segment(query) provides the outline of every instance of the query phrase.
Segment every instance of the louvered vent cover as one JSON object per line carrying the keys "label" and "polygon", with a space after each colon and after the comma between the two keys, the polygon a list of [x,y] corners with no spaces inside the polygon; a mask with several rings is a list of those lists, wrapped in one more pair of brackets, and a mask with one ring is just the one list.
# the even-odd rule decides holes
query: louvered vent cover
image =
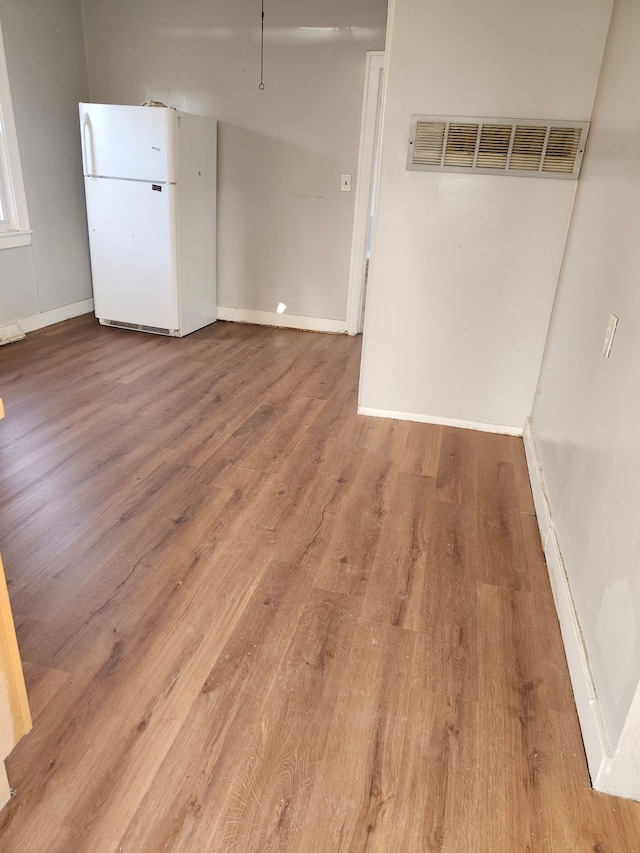
{"label": "louvered vent cover", "polygon": [[170,336],[177,336],[177,330],[173,330],[166,328],[126,322],[100,318],[100,324],[129,330],[142,331],[155,334]]}
{"label": "louvered vent cover", "polygon": [[413,115],[407,165],[408,170],[421,170],[455,172],[472,172],[485,174],[574,179],[578,177],[589,127],[589,122],[546,121],[522,119],[479,118],[440,116],[423,116]]}

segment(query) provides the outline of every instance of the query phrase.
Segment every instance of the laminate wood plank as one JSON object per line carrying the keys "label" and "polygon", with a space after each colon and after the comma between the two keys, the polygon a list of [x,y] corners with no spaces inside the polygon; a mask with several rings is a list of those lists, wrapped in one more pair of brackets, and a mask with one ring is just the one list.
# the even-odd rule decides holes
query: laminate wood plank
{"label": "laminate wood plank", "polygon": [[[80,830],[60,824],[53,819],[50,823],[48,833],[39,839],[44,846],[40,848],[50,853],[66,853],[75,850],[83,849],[80,845],[84,833]],[[117,839],[103,838],[95,838],[91,847],[92,853],[115,853]],[[13,833],[10,827],[4,833],[0,824],[0,832],[9,845],[6,850],[16,850],[21,848],[15,847]]]}
{"label": "laminate wood plank", "polygon": [[39,725],[48,704],[64,687],[72,677],[70,672],[39,666],[26,660],[23,664],[23,669],[28,696],[33,707],[37,709],[38,716],[33,717],[33,725]]}
{"label": "laminate wood plank", "polygon": [[[299,363],[293,371],[287,364],[272,366],[271,372],[260,369],[256,371],[256,376],[239,388],[231,376],[229,386],[218,387],[213,407],[205,411],[209,419],[203,423],[205,431],[197,430],[194,434],[198,440],[193,449],[186,457],[190,465],[196,469],[200,467],[237,431],[247,433],[243,425],[248,417],[255,417],[256,409],[270,410],[274,417],[287,411],[289,407],[297,385],[296,379],[303,370]],[[194,410],[192,406],[188,414],[191,419],[201,413],[199,408]],[[186,450],[184,435],[180,435],[180,447]],[[256,404],[256,394],[260,396],[260,403]]]}
{"label": "laminate wood plank", "polygon": [[198,454],[198,459],[190,458],[189,464],[193,471],[194,481],[213,485],[224,482],[230,468],[241,466],[248,452],[268,434],[279,418],[275,409],[272,404],[259,404],[225,441],[211,452],[204,454]]}
{"label": "laminate wood plank", "polygon": [[154,413],[143,412],[137,424],[137,435],[141,437],[152,432],[159,447],[180,450],[184,459],[190,461],[193,454],[200,452],[210,452],[225,441],[237,427],[256,407],[255,395],[238,396],[232,389],[220,388],[213,388],[206,391],[182,410],[159,422]]}
{"label": "laminate wood plank", "polygon": [[317,770],[306,817],[297,839],[298,849],[318,852],[376,849],[384,850],[399,829],[388,820],[389,804],[396,797],[401,783],[403,751],[409,710],[409,696],[414,647],[414,634],[404,629],[362,620],[359,624],[353,640],[323,758]]}
{"label": "laminate wood plank", "polygon": [[258,444],[254,450],[249,452],[243,460],[242,464],[245,468],[273,473],[279,470],[289,457],[293,449],[325,405],[325,400],[303,397],[295,397],[286,412],[278,416],[277,428],[272,430],[264,440]]}
{"label": "laminate wood plank", "polygon": [[512,458],[515,458],[514,447],[520,441],[516,437],[486,433],[477,433],[474,438],[476,454],[476,504],[499,508],[519,508],[520,495],[516,479]]}
{"label": "laminate wood plank", "polygon": [[[264,355],[259,349],[254,348],[248,352],[240,347],[233,360],[226,360],[224,364],[217,365],[202,394],[183,402],[183,409],[159,426],[150,421],[145,412],[139,427],[141,435],[150,430],[160,445],[179,449],[186,454],[193,449],[194,456],[186,456],[191,464],[197,467],[201,461],[196,454],[209,454],[224,442],[256,408],[256,396],[263,405],[271,403],[278,414],[286,412],[296,394],[296,389],[310,368],[304,359],[299,359],[293,364],[288,361],[289,368],[277,365],[277,372],[265,377],[263,369]],[[240,369],[247,370],[255,367],[250,380],[238,385],[236,373]],[[251,357],[255,352],[255,358],[251,365]]]}
{"label": "laminate wood plank", "polygon": [[478,785],[483,783],[477,776],[483,765],[478,766],[476,744],[480,733],[477,703],[430,693],[421,687],[411,690],[402,765],[397,795],[390,800],[388,822],[395,831],[389,832],[383,843],[354,849],[374,850],[380,853],[404,853],[409,850],[444,853],[486,853],[488,834],[479,833],[473,820]]}
{"label": "laminate wood plank", "polygon": [[308,810],[314,776],[325,749],[329,727],[338,695],[338,689],[356,627],[356,617],[360,605],[350,597],[322,590],[313,590],[300,616],[297,629],[285,656],[274,677],[272,686],[261,710],[261,717],[270,721],[268,726],[257,727],[238,750],[237,761],[239,766],[218,820],[206,832],[204,822],[200,831],[177,848],[186,850],[200,847],[214,851],[225,851],[233,847],[257,853],[295,846]]}
{"label": "laminate wood plank", "polygon": [[166,526],[166,508],[152,498],[169,485],[175,490],[175,499],[180,500],[192,487],[189,469],[169,459],[165,465],[158,464],[146,478],[135,484],[130,493],[115,490],[107,507],[103,506],[99,523],[89,512],[81,523],[78,516],[64,516],[64,525],[55,530],[55,554],[51,554],[51,526],[44,523],[30,544],[27,569],[16,578],[15,567],[19,558],[15,553],[16,541],[9,537],[7,543],[7,555],[10,574],[13,580],[12,593],[15,597],[18,613],[23,610],[22,595],[36,595],[38,611],[42,605],[48,607],[35,580],[47,575],[49,586],[57,587],[56,580],[68,578],[69,572],[88,573],[99,567],[103,562],[123,551],[132,557],[163,537]]}
{"label": "laminate wood plank", "polygon": [[[535,516],[528,513],[522,513],[520,519],[528,571],[528,575],[532,596],[526,599],[528,605],[525,613],[521,614],[528,643],[532,644],[544,675],[540,689],[543,702],[549,707],[575,717],[574,710],[575,705],[566,661],[558,619]],[[545,629],[540,631],[540,625],[544,625]]]}
{"label": "laminate wood plank", "polygon": [[359,369],[359,346],[354,347],[348,335],[332,336],[332,343],[327,346],[326,335],[303,332],[295,334],[304,334],[309,342],[309,347],[306,352],[309,358],[317,360],[322,365],[331,368],[338,368],[347,374]]}
{"label": "laminate wood plank", "polygon": [[[45,808],[43,801],[49,794],[51,775],[59,761],[64,761],[64,732],[77,725],[77,712],[78,702],[88,681],[87,676],[77,675],[64,684],[64,688],[48,699],[46,710],[40,715],[39,709],[35,708],[34,718],[40,717],[40,723],[9,756],[6,763],[7,769],[17,793],[0,813],[0,836],[4,848],[8,851],[45,849],[50,835],[60,823],[62,817],[49,810],[49,827],[44,827],[40,817]],[[28,769],[25,773],[19,770],[20,765]]]}
{"label": "laminate wood plank", "polygon": [[297,392],[302,396],[325,400],[331,397],[336,384],[344,377],[344,371],[338,367],[329,367],[320,363],[315,363],[313,372],[300,385]]}
{"label": "laminate wood plank", "polygon": [[[69,375],[69,368],[73,366],[73,371],[83,370],[96,359],[100,359],[110,367],[121,362],[123,358],[123,349],[116,350],[109,347],[106,341],[101,342],[94,326],[91,330],[87,329],[84,334],[79,334],[77,328],[67,338],[65,345],[58,345],[40,332],[35,340],[32,335],[22,342],[3,353],[2,365],[3,379],[3,386],[8,388],[11,396],[21,401],[29,399],[38,383],[38,377],[44,374],[55,378],[56,382],[63,380]],[[24,371],[24,364],[28,359],[30,370]],[[29,405],[37,404],[38,400],[32,400]],[[88,347],[87,343],[91,339],[92,346]],[[83,360],[78,363],[79,355]]]}
{"label": "laminate wood plank", "polygon": [[309,436],[298,443],[292,455],[274,479],[273,487],[279,500],[267,507],[263,525],[274,532],[277,558],[310,566],[317,566],[329,544],[333,529],[334,520],[341,510],[352,488],[364,455],[362,449],[329,441],[318,441]]}
{"label": "laminate wood plank", "polygon": [[[50,394],[65,394],[68,399],[74,400],[86,394],[87,388],[92,382],[97,383],[105,392],[116,386],[104,382],[104,375],[114,374],[114,381],[127,374],[139,357],[148,351],[150,347],[111,346],[105,341],[101,347],[99,343],[90,349],[81,342],[70,340],[52,355],[44,352],[41,360],[36,360],[32,366],[33,372],[27,377],[23,377],[14,384],[10,375],[8,389],[16,413],[21,415],[28,412],[42,418],[46,413],[46,403],[44,399],[32,396],[45,376],[50,382]],[[48,404],[55,403],[55,398],[49,397]],[[161,350],[155,349],[157,355]]]}
{"label": "laminate wood plank", "polygon": [[[14,613],[16,630],[23,668],[33,665],[39,669],[45,671],[51,668],[49,664],[53,657],[54,652],[62,641],[59,625],[34,619],[16,612]],[[32,707],[32,716],[36,716],[39,706],[33,702],[31,693],[28,689],[28,698]]]}
{"label": "laminate wood plank", "polygon": [[530,588],[530,583],[522,530],[521,515],[517,509],[509,506],[500,506],[496,509],[482,502],[477,508],[478,571],[480,581],[513,589],[526,590]]}
{"label": "laminate wood plank", "polygon": [[386,418],[381,418],[355,415],[354,418],[357,429],[351,437],[351,441],[354,445],[366,448],[367,450],[395,461],[398,455],[398,447],[402,442],[400,435],[400,429],[403,422]]}
{"label": "laminate wood plank", "polygon": [[71,428],[77,429],[80,424],[92,418],[104,409],[102,402],[94,400],[85,404],[74,405],[54,413],[54,417],[48,417],[34,423],[26,416],[18,419],[18,424],[14,431],[3,425],[3,459],[5,463],[0,475],[3,481],[8,481],[16,474],[31,464],[35,460],[40,459],[65,440],[67,431]]}
{"label": "laminate wood plank", "polygon": [[477,544],[474,507],[470,505],[444,502],[433,500],[429,509],[428,539],[423,557],[424,573],[420,604],[414,622],[417,632],[415,680],[429,695],[441,694],[454,699],[476,700],[478,688],[477,597],[478,570],[477,565]]}
{"label": "laminate wood plank", "polygon": [[[577,790],[576,800],[580,805],[572,811],[573,820],[568,820],[567,810],[555,800],[554,825],[560,825],[559,839],[569,839],[572,849],[607,853],[616,853],[621,850],[630,853],[640,853],[640,820],[638,814],[637,804],[627,800],[615,798],[588,790]],[[563,804],[568,801],[569,788],[565,787],[561,794]],[[568,828],[568,824],[576,827],[573,836]]]}
{"label": "laminate wood plank", "polygon": [[365,591],[362,614],[364,618],[414,630],[418,629],[422,618],[420,614],[427,563],[427,550],[431,520],[431,507],[435,489],[435,479],[412,474],[407,474],[394,470],[385,493],[384,513],[378,546],[372,561],[371,571]]}
{"label": "laminate wood plank", "polygon": [[[208,671],[251,598],[260,579],[260,571],[238,573],[241,562],[237,553],[219,553],[201,561],[191,561],[180,569],[180,581],[161,584],[154,601],[146,604],[147,615],[141,625],[119,626],[105,649],[101,668],[89,678],[85,677],[78,700],[79,713],[74,726],[65,725],[52,742],[54,756],[45,779],[47,799],[42,798],[43,790],[33,792],[41,797],[30,813],[30,831],[43,838],[52,808],[60,820],[102,836],[112,824],[110,812],[131,818],[191,708]],[[205,630],[212,622],[218,626],[216,633]],[[211,574],[216,578],[215,588],[211,588]],[[136,684],[135,694],[128,685]],[[212,594],[202,595],[206,588]]]}
{"label": "laminate wood plank", "polygon": [[[59,471],[64,474],[70,464],[77,460],[82,460],[86,451],[106,441],[115,446],[123,440],[119,427],[121,413],[112,410],[107,412],[103,410],[90,420],[85,421],[72,428],[66,433],[62,442],[56,446],[51,446],[49,453],[43,456],[40,449],[34,451],[26,461],[27,463],[19,473],[12,476],[9,484],[5,484],[3,491],[3,504],[11,502],[20,496],[23,491],[41,483],[44,478],[57,475]],[[10,441],[10,435],[3,432],[3,440]]]}
{"label": "laminate wood plank", "polygon": [[[584,815],[580,817],[574,805],[582,800],[596,798],[596,794],[588,789],[589,781],[584,762],[581,738],[574,714],[559,713],[551,709],[545,712],[544,736],[540,738],[531,756],[529,774],[535,790],[531,798],[532,824],[531,847],[544,853],[553,853],[558,850],[583,850],[591,852],[600,844],[604,850],[625,849],[624,845],[620,848],[603,844],[603,839],[597,830],[598,819]],[[598,805],[592,800],[591,810]]]}
{"label": "laminate wood plank", "polygon": [[[56,828],[49,841],[49,853],[70,853],[74,850],[78,853],[86,851],[86,832],[82,829],[63,825]],[[92,833],[91,842],[91,853],[114,853],[117,849],[117,838],[107,837],[99,837]]]}
{"label": "laminate wood plank", "polygon": [[295,559],[286,561],[296,562],[310,543],[296,527],[302,518],[315,530],[318,526],[316,511],[322,516],[322,509],[340,502],[345,489],[362,457],[348,448],[334,447],[323,440],[312,439],[308,436],[303,436],[297,441],[283,460],[279,470],[271,474],[252,470],[244,465],[231,469],[231,476],[224,484],[225,489],[246,477],[259,477],[263,485],[260,500],[256,501],[253,522],[255,536],[266,537],[266,541],[276,546],[278,557],[295,555]]}
{"label": "laminate wood plank", "polygon": [[316,436],[325,438],[329,437],[336,442],[344,444],[358,444],[358,438],[365,427],[366,417],[357,414],[357,376],[355,370],[349,371],[345,370],[334,387],[331,406],[326,406],[314,423],[310,431]]}
{"label": "laminate wood plank", "polygon": [[[587,784],[582,744],[575,714],[557,710],[548,681],[548,666],[545,658],[530,641],[534,625],[532,617],[533,595],[481,584],[479,588],[479,651],[483,676],[480,709],[482,727],[484,715],[494,720],[489,743],[484,738],[484,747],[490,746],[490,756],[495,762],[486,789],[480,789],[480,807],[495,809],[503,850],[516,849],[526,850],[529,843],[534,850],[549,851],[561,849],[572,802],[580,787]],[[506,760],[519,765],[519,789],[512,784],[505,790],[501,767]],[[520,814],[523,808],[528,810],[530,839],[522,830],[527,827]],[[567,803],[560,815],[553,816],[553,802]]]}
{"label": "laminate wood plank", "polygon": [[452,428],[443,431],[441,440],[440,451],[436,479],[436,497],[441,500],[462,503],[476,503],[476,468],[477,454],[476,450],[477,434],[469,430]]}
{"label": "laminate wood plank", "polygon": [[113,404],[126,405],[129,415],[137,416],[143,413],[180,412],[185,400],[193,397],[195,388],[202,388],[202,381],[198,376],[197,365],[174,356],[170,371],[164,363],[157,364],[146,374],[131,383],[115,382],[104,393],[103,397],[105,404]]}
{"label": "laminate wood plank", "polygon": [[70,462],[58,477],[46,477],[25,488],[18,498],[0,505],[1,523],[11,530],[11,538],[28,536],[36,539],[43,528],[51,529],[51,523],[60,512],[72,522],[82,515],[96,514],[98,524],[100,511],[112,499],[113,483],[129,478],[133,480],[142,480],[162,463],[166,463],[175,455],[148,445],[139,445],[129,449],[106,442],[107,446],[99,456],[84,454]]}
{"label": "laminate wood plank", "polygon": [[382,526],[386,511],[386,493],[393,464],[386,459],[374,457],[365,461],[359,468],[353,480],[352,487],[337,516],[332,521],[332,533],[326,550],[320,562],[315,582],[318,587],[359,596],[365,594],[382,530]]}
{"label": "laminate wood plank", "polygon": [[496,852],[526,851],[536,837],[536,819],[534,803],[538,795],[538,781],[536,755],[544,741],[537,724],[542,721],[537,692],[538,678],[531,650],[521,641],[520,628],[514,620],[512,606],[517,593],[486,584],[479,584],[478,591],[479,726],[483,738],[475,743],[477,760],[482,762],[482,783],[476,787],[471,820],[476,823],[482,813],[490,815],[492,844]]}
{"label": "laminate wood plank", "polygon": [[[80,660],[84,668],[99,669],[105,653],[111,646],[112,632],[117,630],[119,637],[128,629],[135,634],[141,606],[146,610],[160,610],[167,605],[157,597],[173,593],[173,584],[167,589],[155,582],[165,564],[168,576],[181,586],[185,572],[190,573],[200,563],[228,551],[236,555],[239,565],[260,572],[272,557],[273,547],[260,547],[257,537],[238,542],[233,533],[234,529],[251,530],[252,497],[261,484],[261,478],[254,478],[255,482],[241,490],[217,494],[213,500],[203,501],[203,493],[190,486],[180,503],[175,503],[172,515],[154,531],[148,527],[148,535],[135,542],[121,542],[122,534],[116,536],[105,558],[90,572],[83,568],[89,558],[96,563],[95,549],[91,549],[80,562],[80,578],[73,572],[38,606],[45,618],[57,625],[58,644],[48,652],[47,664],[67,669]],[[214,591],[216,578],[212,578],[209,584]],[[36,611],[35,603],[28,609]],[[230,532],[224,536],[227,526]]]}
{"label": "laminate wood plank", "polygon": [[[490,674],[495,691],[503,705],[515,715],[527,732],[534,717],[546,713],[550,705],[540,700],[540,689],[544,679],[544,660],[537,655],[535,646],[530,641],[532,594],[483,584],[478,586],[478,613],[486,618],[478,621],[480,633],[478,651],[482,676],[486,678]],[[488,625],[493,627],[489,632]]]}
{"label": "laminate wood plank", "polygon": [[423,424],[401,421],[396,430],[396,447],[391,450],[391,456],[396,462],[399,470],[408,473],[429,477],[436,477],[439,470],[441,445],[443,431],[441,425]]}
{"label": "laminate wood plank", "polygon": [[[142,810],[134,817],[120,841],[121,850],[128,851],[147,849],[178,849],[181,843],[187,844],[205,823],[205,833],[219,815],[229,781],[238,769],[238,751],[243,749],[250,734],[260,728],[260,709],[272,686],[273,677],[289,646],[310,588],[309,578],[294,565],[275,561],[263,576],[242,618],[237,624],[202,685],[187,719],[145,797]],[[157,815],[153,822],[143,816],[150,813]],[[214,810],[205,808],[208,802],[216,802]],[[183,783],[176,786],[173,781],[179,777]]]}
{"label": "laminate wood plank", "polygon": [[[187,404],[191,405],[201,400],[203,391],[206,396],[218,395],[225,390],[234,390],[234,371],[241,366],[249,368],[253,365],[257,367],[260,362],[260,347],[256,345],[225,346],[222,350],[212,347],[210,352],[202,352],[200,348],[192,355],[192,344],[181,340],[178,344],[178,350],[173,351],[173,360],[168,368],[161,349],[155,364],[151,361],[152,370],[132,381],[133,370],[131,357],[128,362],[127,373],[123,375],[116,374],[114,381],[110,383],[106,401],[126,404],[135,412],[145,415],[149,408],[157,409],[158,405],[168,411],[167,406],[178,412]],[[197,385],[200,393],[196,395],[188,391]],[[137,365],[138,352],[133,365]],[[153,355],[153,350],[149,355],[150,360]]]}

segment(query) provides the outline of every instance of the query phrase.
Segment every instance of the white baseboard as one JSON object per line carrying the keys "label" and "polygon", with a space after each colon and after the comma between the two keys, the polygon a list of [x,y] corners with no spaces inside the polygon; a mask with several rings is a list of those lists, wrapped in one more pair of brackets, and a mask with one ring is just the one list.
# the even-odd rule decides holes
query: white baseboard
{"label": "white baseboard", "polygon": [[94,307],[94,302],[93,298],[84,300],[63,306],[31,316],[25,318],[21,318],[16,321],[23,330],[28,333],[47,326],[53,325],[71,318],[92,312]]}
{"label": "white baseboard", "polygon": [[[228,321],[302,330],[314,331],[338,334],[346,334],[346,321],[284,314],[218,306],[217,311],[218,319]],[[25,318],[21,318],[16,321],[25,332],[30,332],[83,314],[90,313],[94,310],[94,302],[91,298],[44,312]]]}
{"label": "white baseboard", "polygon": [[398,420],[403,420],[469,429],[493,433],[520,436],[524,433],[522,428],[452,419],[428,416],[420,414],[385,410],[362,406],[358,406],[358,414],[375,417],[388,418]]}
{"label": "white baseboard", "polygon": [[597,790],[607,793],[640,801],[640,685],[636,691],[630,707],[620,739],[613,758],[604,760],[597,777],[594,782],[594,786]]}
{"label": "white baseboard", "polygon": [[217,315],[219,320],[292,329],[323,332],[337,334],[346,334],[347,330],[346,320],[329,319],[261,311],[247,309],[218,306]]}
{"label": "white baseboard", "polygon": [[[553,520],[535,439],[530,422],[526,422],[524,433],[524,445],[538,523],[560,626],[592,784],[598,790],[608,790],[602,786],[603,772],[611,763],[612,755],[582,633]],[[622,796],[633,796],[629,793]]]}

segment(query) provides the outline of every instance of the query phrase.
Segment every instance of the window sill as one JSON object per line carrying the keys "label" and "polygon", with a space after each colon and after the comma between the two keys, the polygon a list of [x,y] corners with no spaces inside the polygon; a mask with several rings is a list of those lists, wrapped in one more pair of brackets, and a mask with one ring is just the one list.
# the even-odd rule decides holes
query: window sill
{"label": "window sill", "polygon": [[30,245],[32,241],[31,237],[32,231],[8,231],[0,232],[0,250],[25,246]]}

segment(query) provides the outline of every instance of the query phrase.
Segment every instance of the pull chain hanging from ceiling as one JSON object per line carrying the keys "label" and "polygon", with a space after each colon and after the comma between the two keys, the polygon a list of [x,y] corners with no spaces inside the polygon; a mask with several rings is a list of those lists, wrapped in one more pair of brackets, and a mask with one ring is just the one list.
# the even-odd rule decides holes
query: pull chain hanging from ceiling
{"label": "pull chain hanging from ceiling", "polygon": [[261,38],[260,61],[260,78],[259,89],[263,91],[265,87],[264,82],[264,13],[264,0],[262,0],[261,13]]}

